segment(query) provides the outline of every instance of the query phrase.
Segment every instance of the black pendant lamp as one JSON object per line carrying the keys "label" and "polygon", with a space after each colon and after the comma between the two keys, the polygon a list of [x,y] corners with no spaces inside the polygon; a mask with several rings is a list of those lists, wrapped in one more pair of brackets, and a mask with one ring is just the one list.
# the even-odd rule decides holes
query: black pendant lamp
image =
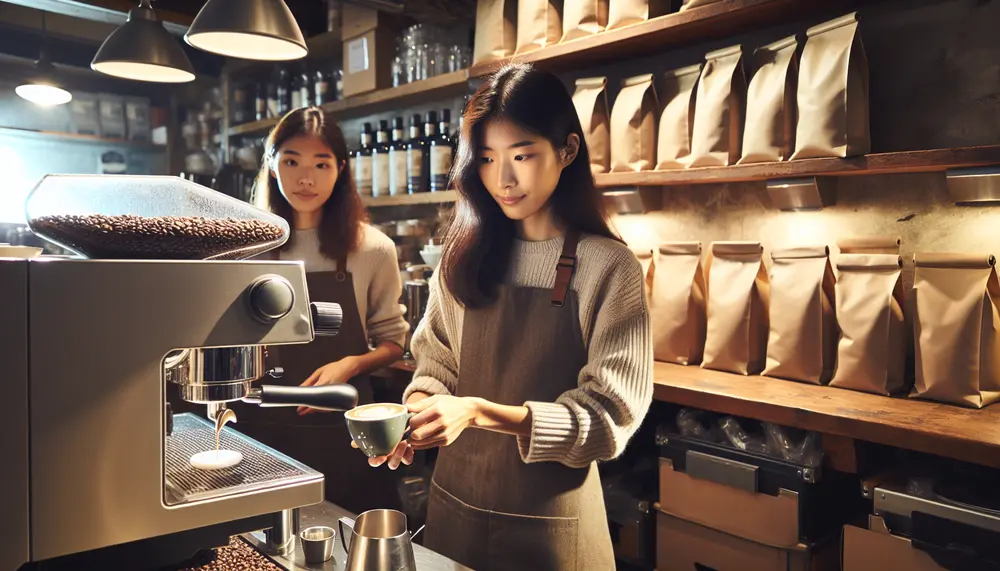
{"label": "black pendant lamp", "polygon": [[302,33],[293,15],[283,0],[208,0],[196,17],[185,36],[186,42],[192,46],[210,52],[226,56],[265,61],[283,61],[303,58],[309,53]]}
{"label": "black pendant lamp", "polygon": [[170,35],[157,18],[148,0],[141,0],[140,5],[130,10],[127,22],[111,33],[100,47],[91,64],[92,69],[104,74],[133,80],[168,83],[181,83],[193,81],[195,77],[192,65],[180,44]]}
{"label": "black pendant lamp", "polygon": [[47,38],[45,16],[43,11],[42,16],[42,30],[43,36],[41,49],[32,74],[26,81],[15,88],[15,94],[26,100],[41,106],[53,106],[67,103],[72,100],[72,95],[55,78],[55,69],[48,57],[44,45]]}

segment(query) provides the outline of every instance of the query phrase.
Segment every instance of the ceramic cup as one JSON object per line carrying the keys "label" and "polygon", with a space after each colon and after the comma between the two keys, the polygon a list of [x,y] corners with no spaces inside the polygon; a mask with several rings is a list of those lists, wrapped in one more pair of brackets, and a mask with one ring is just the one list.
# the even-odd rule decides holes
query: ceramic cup
{"label": "ceramic cup", "polygon": [[393,452],[408,431],[409,419],[413,416],[404,405],[395,403],[373,403],[351,409],[344,414],[345,421],[352,438],[360,450],[369,457],[385,456]]}

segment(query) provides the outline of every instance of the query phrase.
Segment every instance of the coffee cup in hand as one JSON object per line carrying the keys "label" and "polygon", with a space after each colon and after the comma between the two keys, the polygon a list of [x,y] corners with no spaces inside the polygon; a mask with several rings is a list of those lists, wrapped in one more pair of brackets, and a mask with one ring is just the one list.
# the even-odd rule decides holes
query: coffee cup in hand
{"label": "coffee cup in hand", "polygon": [[390,455],[402,440],[408,429],[409,420],[413,416],[404,405],[393,403],[373,403],[354,408],[346,412],[344,416],[348,429],[354,442],[363,453],[370,458]]}

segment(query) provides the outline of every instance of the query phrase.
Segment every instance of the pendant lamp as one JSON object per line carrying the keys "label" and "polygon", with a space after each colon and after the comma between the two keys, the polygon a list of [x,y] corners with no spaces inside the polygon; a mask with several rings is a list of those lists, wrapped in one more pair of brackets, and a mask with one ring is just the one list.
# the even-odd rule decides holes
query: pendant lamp
{"label": "pendant lamp", "polygon": [[53,106],[67,103],[73,99],[71,93],[63,88],[55,78],[55,70],[47,55],[44,45],[46,36],[45,15],[43,11],[42,18],[43,46],[40,51],[39,58],[35,63],[34,73],[25,82],[15,88],[15,94],[26,100],[41,106]]}
{"label": "pendant lamp", "polygon": [[309,53],[302,33],[293,15],[283,0],[209,0],[201,9],[185,36],[186,42],[193,47],[225,56],[267,61],[283,61],[303,58]]}
{"label": "pendant lamp", "polygon": [[92,69],[104,74],[132,80],[167,83],[181,83],[193,81],[195,77],[192,65],[180,44],[170,35],[157,18],[148,0],[141,0],[140,5],[130,11],[126,23],[111,33],[98,50],[91,64]]}

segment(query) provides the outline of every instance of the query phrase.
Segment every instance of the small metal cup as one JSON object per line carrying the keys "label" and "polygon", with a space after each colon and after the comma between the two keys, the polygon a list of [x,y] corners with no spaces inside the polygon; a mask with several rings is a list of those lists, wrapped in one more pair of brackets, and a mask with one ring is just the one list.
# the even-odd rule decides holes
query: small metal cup
{"label": "small metal cup", "polygon": [[302,530],[299,534],[303,552],[307,563],[322,563],[329,560],[332,556],[334,547],[335,531],[333,528],[325,526],[313,526]]}

